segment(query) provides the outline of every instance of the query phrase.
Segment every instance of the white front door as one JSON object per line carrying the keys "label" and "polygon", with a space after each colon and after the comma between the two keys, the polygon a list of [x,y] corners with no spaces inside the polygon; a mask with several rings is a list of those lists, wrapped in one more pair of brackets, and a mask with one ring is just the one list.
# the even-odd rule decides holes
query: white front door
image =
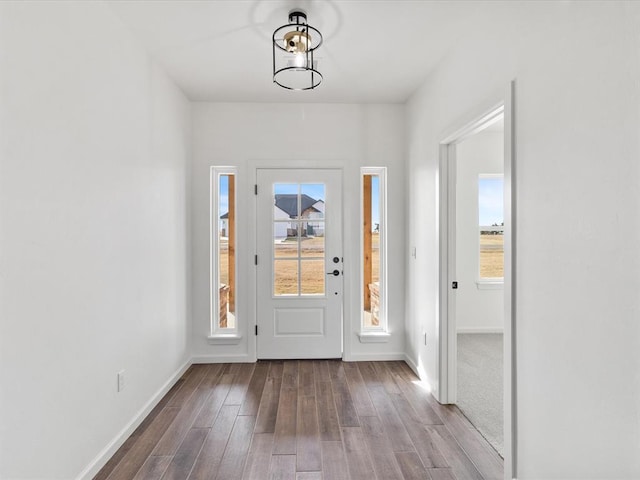
{"label": "white front door", "polygon": [[342,241],[342,172],[337,169],[257,169],[258,192],[257,197],[257,323],[258,327],[257,352],[259,359],[292,358],[342,358],[342,292],[343,284]]}

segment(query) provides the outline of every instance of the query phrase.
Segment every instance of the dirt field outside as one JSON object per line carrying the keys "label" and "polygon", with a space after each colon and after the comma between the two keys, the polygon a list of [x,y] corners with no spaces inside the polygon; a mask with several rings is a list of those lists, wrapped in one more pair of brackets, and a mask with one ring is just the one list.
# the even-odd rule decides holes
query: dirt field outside
{"label": "dirt field outside", "polygon": [[[326,274],[324,261],[325,249],[324,237],[303,237],[300,243],[301,280],[300,285],[300,293],[304,295],[324,294]],[[274,243],[275,269],[274,273],[275,279],[274,291],[276,295],[298,295],[298,244],[297,239],[291,238],[284,241]],[[224,284],[229,284],[228,273],[228,240],[225,236],[219,240],[219,283]],[[380,239],[378,233],[374,233],[372,240],[372,282],[378,282],[380,269]],[[364,312],[366,325],[371,326],[371,312]],[[487,243],[495,243],[495,238],[488,238]],[[487,253],[495,255],[495,250]],[[369,287],[363,285],[363,289]]]}
{"label": "dirt field outside", "polygon": [[[324,262],[325,248],[324,237],[302,237],[300,244],[301,272],[301,294],[324,294],[326,274]],[[284,241],[274,243],[275,257],[275,295],[281,295],[298,294],[298,248],[297,239],[291,238]],[[220,283],[228,284],[228,239],[223,237],[220,241],[219,262]],[[374,232],[372,241],[373,249],[373,282],[379,281],[379,234]]]}
{"label": "dirt field outside", "polygon": [[[308,237],[301,240],[302,275],[302,294],[316,294],[323,293],[325,277],[324,262],[313,258],[322,258],[324,254],[324,237]],[[293,239],[275,244],[276,258],[275,290],[277,294],[297,294],[297,242]],[[480,267],[481,276],[485,278],[498,278],[504,276],[504,235],[481,235],[480,246]],[[228,284],[228,241],[225,237],[220,242],[219,262],[220,270],[220,283]],[[373,282],[379,281],[380,260],[379,255],[379,234],[373,233]],[[285,260],[289,257],[293,260]]]}
{"label": "dirt field outside", "polygon": [[480,274],[481,278],[499,278],[504,276],[504,235],[481,234],[480,239]]}
{"label": "dirt field outside", "polygon": [[[302,237],[300,243],[300,264],[301,276],[300,289],[302,294],[324,294],[325,283],[324,248],[324,237]],[[284,241],[274,243],[274,250],[275,263],[274,268],[274,295],[296,295],[298,291],[298,243],[296,238],[291,238]]]}

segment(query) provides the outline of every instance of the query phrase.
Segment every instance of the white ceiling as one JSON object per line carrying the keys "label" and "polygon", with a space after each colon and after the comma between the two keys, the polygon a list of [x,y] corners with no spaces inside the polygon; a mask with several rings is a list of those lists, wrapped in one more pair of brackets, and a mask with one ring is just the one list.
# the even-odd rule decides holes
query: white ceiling
{"label": "white ceiling", "polygon": [[[263,102],[402,103],[408,98],[461,37],[482,31],[492,19],[487,2],[470,1],[383,0],[199,0],[108,0],[108,5],[132,30],[190,99],[196,101]],[[276,28],[287,23],[289,10],[300,7],[307,12],[309,24],[319,29],[324,37],[324,44],[317,52],[324,81],[315,91],[289,92],[273,84],[271,36]]]}

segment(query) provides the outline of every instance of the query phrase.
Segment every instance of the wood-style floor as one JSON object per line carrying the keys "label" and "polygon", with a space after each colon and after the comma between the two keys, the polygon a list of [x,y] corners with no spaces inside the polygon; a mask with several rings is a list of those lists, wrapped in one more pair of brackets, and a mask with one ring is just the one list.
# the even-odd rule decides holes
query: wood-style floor
{"label": "wood-style floor", "polygon": [[441,406],[419,384],[417,378],[404,362],[369,362],[347,363],[336,360],[302,361],[261,361],[255,364],[213,364],[192,366],[97,475],[94,480],[209,479],[373,480],[377,479],[490,480],[502,478],[502,460],[465,418],[455,406]]}

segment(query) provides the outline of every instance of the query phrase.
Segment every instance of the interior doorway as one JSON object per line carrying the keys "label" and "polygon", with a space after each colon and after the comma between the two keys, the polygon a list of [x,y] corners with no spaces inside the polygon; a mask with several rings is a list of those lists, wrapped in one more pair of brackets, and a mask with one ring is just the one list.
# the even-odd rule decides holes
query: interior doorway
{"label": "interior doorway", "polygon": [[[513,156],[513,83],[503,101],[463,123],[440,142],[439,187],[440,221],[439,244],[440,258],[439,293],[439,369],[437,398],[442,403],[457,404],[472,421],[468,406],[461,405],[469,394],[468,384],[459,385],[460,367],[469,367],[468,373],[477,382],[470,395],[486,395],[489,381],[479,374],[488,374],[493,382],[494,392],[486,400],[494,407],[492,433],[480,424],[475,426],[504,457],[504,478],[514,478],[516,473],[515,440],[515,360],[514,243],[515,233]],[[483,142],[493,144],[493,161],[493,165],[484,165],[472,156]],[[493,191],[493,204],[500,203],[503,210],[487,217],[487,205],[481,205]],[[458,209],[457,203],[466,203],[466,210]],[[493,365],[488,364],[489,357],[493,357]],[[497,438],[490,438],[497,429]]]}
{"label": "interior doorway", "polygon": [[504,115],[498,115],[479,130],[454,145],[455,154],[449,162],[455,162],[455,168],[450,169],[455,196],[455,238],[450,238],[450,250],[454,257],[451,275],[457,283],[457,289],[451,293],[455,306],[450,313],[450,319],[456,324],[455,347],[456,368],[453,377],[455,396],[452,400],[475,427],[500,455],[504,455],[503,440],[503,375],[504,283]]}

